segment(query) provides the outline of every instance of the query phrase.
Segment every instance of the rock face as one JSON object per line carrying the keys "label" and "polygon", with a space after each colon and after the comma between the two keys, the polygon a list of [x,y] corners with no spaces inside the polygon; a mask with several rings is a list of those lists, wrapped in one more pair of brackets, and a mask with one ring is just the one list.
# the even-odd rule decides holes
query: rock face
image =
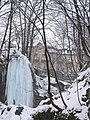
{"label": "rock face", "polygon": [[46,112],[38,113],[38,114],[34,116],[34,120],[80,120],[76,118],[73,113],[69,114],[69,116],[68,117],[63,115],[59,115],[62,113],[54,112],[50,112],[49,110]]}
{"label": "rock face", "polygon": [[88,116],[90,120],[90,106],[88,110]]}
{"label": "rock face", "polygon": [[89,87],[86,91],[87,102],[87,106],[89,106],[90,104],[90,89]]}
{"label": "rock face", "polygon": [[50,112],[50,110],[46,111],[47,112],[43,111],[42,113],[38,113],[38,114],[34,116],[34,120],[55,120],[55,112]]}
{"label": "rock face", "polygon": [[32,77],[33,81],[33,107],[39,106],[38,105],[42,99],[39,95],[38,91],[37,90],[38,87],[36,83],[36,79],[35,75],[34,70],[35,69],[31,68]]}
{"label": "rock face", "polygon": [[22,112],[24,108],[22,107],[17,107],[17,110],[15,111],[15,115],[20,115]]}
{"label": "rock face", "polygon": [[90,120],[90,88],[88,88],[86,92],[87,101],[88,111],[88,116]]}
{"label": "rock face", "polygon": [[4,103],[5,101],[5,87],[6,75],[6,70],[4,65],[1,61],[0,59],[0,101]]}
{"label": "rock face", "polygon": [[3,67],[1,63],[0,65],[0,101],[3,101],[3,86],[2,83],[3,85],[2,78],[2,69]]}
{"label": "rock face", "polygon": [[63,114],[59,113],[61,112],[53,111],[51,107],[46,105],[35,107],[37,108],[31,108],[24,106],[16,106],[14,105],[6,106],[2,104],[0,104],[1,105],[0,108],[0,120],[22,120],[20,119],[25,120],[80,120],[75,118],[73,113],[71,113],[67,116]]}

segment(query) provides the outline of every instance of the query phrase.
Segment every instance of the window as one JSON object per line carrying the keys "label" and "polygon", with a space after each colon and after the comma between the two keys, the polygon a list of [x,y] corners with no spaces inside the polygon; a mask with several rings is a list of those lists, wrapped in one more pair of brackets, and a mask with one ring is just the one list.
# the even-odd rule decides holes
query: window
{"label": "window", "polygon": [[38,54],[35,53],[34,58],[36,61],[38,58]]}
{"label": "window", "polygon": [[67,63],[71,64],[70,63],[72,62],[71,58],[72,57],[68,55],[67,58]]}
{"label": "window", "polygon": [[46,60],[45,56],[46,55],[42,54],[42,60]]}

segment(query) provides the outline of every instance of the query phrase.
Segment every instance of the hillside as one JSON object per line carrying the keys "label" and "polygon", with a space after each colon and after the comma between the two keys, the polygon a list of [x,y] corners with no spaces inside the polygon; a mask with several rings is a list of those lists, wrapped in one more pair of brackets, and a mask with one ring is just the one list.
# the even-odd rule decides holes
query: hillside
{"label": "hillside", "polygon": [[[54,95],[53,98],[54,103],[62,109],[62,112],[58,114],[57,109],[56,109],[50,104],[49,103],[49,99],[43,100],[41,102],[36,108],[31,108],[21,105],[17,106],[13,105],[6,106],[1,103],[0,108],[0,120],[34,120],[41,120],[43,114],[43,120],[47,119],[48,120],[52,120],[56,119],[55,116],[57,117],[57,120],[60,118],[60,120],[64,120],[68,119],[69,120],[70,116],[74,119],[71,119],[72,120],[89,120],[90,118],[90,68],[88,68],[88,69],[78,74],[80,75],[77,78],[69,88],[64,92],[62,94],[66,103],[68,107],[66,109],[64,106],[59,95],[60,94]],[[77,88],[78,86],[78,90],[77,92]],[[79,92],[79,96],[78,94]]]}

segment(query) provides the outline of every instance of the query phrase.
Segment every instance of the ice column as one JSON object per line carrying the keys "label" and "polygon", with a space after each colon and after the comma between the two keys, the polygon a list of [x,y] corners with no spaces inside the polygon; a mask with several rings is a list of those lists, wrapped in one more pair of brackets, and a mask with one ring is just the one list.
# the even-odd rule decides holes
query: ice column
{"label": "ice column", "polygon": [[28,60],[25,56],[22,55],[17,57],[16,56],[12,57],[12,58],[9,63],[8,66],[7,78],[6,87],[6,92],[7,100],[8,104],[13,104],[17,105],[21,104],[26,105],[32,107],[33,107],[33,84],[32,84],[33,82],[31,72],[29,65],[30,64]]}

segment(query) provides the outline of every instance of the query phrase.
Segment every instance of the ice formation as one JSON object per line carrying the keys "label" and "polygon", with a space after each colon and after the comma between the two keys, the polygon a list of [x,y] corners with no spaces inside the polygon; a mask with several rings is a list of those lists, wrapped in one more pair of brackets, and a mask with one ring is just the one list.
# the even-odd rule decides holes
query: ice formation
{"label": "ice formation", "polygon": [[33,107],[33,84],[32,84],[33,82],[30,68],[30,64],[27,58],[19,52],[14,51],[10,61],[8,65],[7,77],[6,88],[7,103],[9,104],[13,104],[17,105],[21,104],[26,105],[32,107]]}

